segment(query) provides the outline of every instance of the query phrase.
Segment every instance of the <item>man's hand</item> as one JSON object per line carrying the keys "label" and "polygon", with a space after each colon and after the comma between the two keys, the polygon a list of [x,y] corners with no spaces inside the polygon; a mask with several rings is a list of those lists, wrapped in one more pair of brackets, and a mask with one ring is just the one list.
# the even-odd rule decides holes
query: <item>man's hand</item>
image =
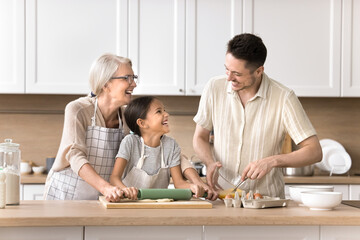
{"label": "man's hand", "polygon": [[290,153],[271,156],[261,159],[255,161],[248,164],[242,173],[242,181],[246,176],[251,179],[260,179],[268,173],[275,167],[301,167],[313,164],[322,160],[322,153],[321,146],[318,139],[316,135],[314,135],[304,140],[298,144],[299,149]]}
{"label": "man's hand", "polygon": [[275,163],[276,156],[271,156],[266,158],[257,160],[248,164],[245,168],[242,173],[241,180],[244,180],[246,176],[247,177],[250,179],[254,180],[255,179],[260,179],[264,176],[271,171],[271,169],[275,166],[274,161]]}
{"label": "man's hand", "polygon": [[219,162],[212,162],[214,163],[207,164],[206,167],[206,177],[207,183],[212,190],[215,191],[216,189],[216,184],[217,180],[215,183],[216,178],[215,180],[214,175],[216,168],[218,168],[222,167],[221,163]]}
{"label": "man's hand", "polygon": [[206,190],[204,191],[207,192],[207,196],[206,199],[213,201],[214,201],[218,198],[219,194],[214,190],[207,185],[202,187]]}

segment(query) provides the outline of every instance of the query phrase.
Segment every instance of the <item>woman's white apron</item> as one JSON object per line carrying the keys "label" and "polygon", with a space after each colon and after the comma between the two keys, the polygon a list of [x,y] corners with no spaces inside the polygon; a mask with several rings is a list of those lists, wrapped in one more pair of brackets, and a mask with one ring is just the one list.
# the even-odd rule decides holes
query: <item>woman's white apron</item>
{"label": "woman's white apron", "polygon": [[[119,115],[119,127],[118,129],[95,126],[96,113],[97,107],[97,99],[96,97],[94,115],[92,118],[92,125],[87,127],[86,139],[87,153],[89,163],[101,177],[108,181],[112,172],[115,160],[121,141],[124,137],[123,127]],[[50,171],[51,179],[45,195],[45,199],[50,200],[97,200],[101,194],[86,182],[69,167],[65,169],[57,172]]]}

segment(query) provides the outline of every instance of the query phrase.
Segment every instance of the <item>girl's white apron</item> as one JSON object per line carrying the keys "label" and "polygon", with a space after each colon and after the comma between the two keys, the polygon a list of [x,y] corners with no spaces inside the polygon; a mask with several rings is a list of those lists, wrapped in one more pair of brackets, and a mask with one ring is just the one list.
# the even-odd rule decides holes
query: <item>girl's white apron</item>
{"label": "girl's white apron", "polygon": [[135,187],[139,189],[158,188],[168,188],[170,180],[170,175],[168,172],[168,166],[165,166],[162,143],[160,140],[161,162],[161,166],[157,173],[153,175],[148,175],[142,168],[147,155],[144,155],[145,150],[145,146],[143,138],[141,138],[142,146],[141,155],[136,166],[134,166],[122,181],[125,186],[130,187]]}

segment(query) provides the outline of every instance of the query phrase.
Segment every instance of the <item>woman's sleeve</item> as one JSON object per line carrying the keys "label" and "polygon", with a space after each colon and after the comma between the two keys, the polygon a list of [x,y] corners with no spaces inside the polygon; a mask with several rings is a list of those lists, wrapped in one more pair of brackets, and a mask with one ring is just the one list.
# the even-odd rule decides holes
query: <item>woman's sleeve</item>
{"label": "woman's sleeve", "polygon": [[88,160],[86,142],[86,134],[88,122],[85,115],[84,117],[84,111],[80,111],[80,109],[85,110],[77,106],[79,105],[74,102],[68,104],[65,109],[64,130],[63,128],[62,143],[63,149],[58,150],[63,152],[61,154],[61,159],[64,159],[64,163],[67,161],[73,171],[78,174],[79,170],[84,164],[89,163]]}

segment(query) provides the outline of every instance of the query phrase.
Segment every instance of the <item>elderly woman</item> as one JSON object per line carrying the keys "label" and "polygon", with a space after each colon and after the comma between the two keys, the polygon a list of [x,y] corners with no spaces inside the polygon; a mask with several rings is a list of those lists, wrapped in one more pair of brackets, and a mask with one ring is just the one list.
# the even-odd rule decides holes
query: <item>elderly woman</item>
{"label": "elderly woman", "polygon": [[[117,201],[123,197],[123,190],[110,184],[109,180],[121,140],[128,133],[128,129],[123,120],[123,108],[130,102],[132,93],[136,85],[137,78],[132,69],[132,64],[129,59],[110,54],[105,54],[96,60],[93,64],[90,71],[90,84],[92,91],[91,96],[83,97],[71,102],[66,106],[63,133],[59,149],[54,164],[48,175],[45,187],[44,198],[48,200],[96,200],[100,195],[104,195],[108,201]],[[203,184],[190,162],[182,157],[181,166],[185,176],[194,183],[202,186],[207,190],[208,186]],[[210,198],[216,198],[216,193],[208,192]]]}

